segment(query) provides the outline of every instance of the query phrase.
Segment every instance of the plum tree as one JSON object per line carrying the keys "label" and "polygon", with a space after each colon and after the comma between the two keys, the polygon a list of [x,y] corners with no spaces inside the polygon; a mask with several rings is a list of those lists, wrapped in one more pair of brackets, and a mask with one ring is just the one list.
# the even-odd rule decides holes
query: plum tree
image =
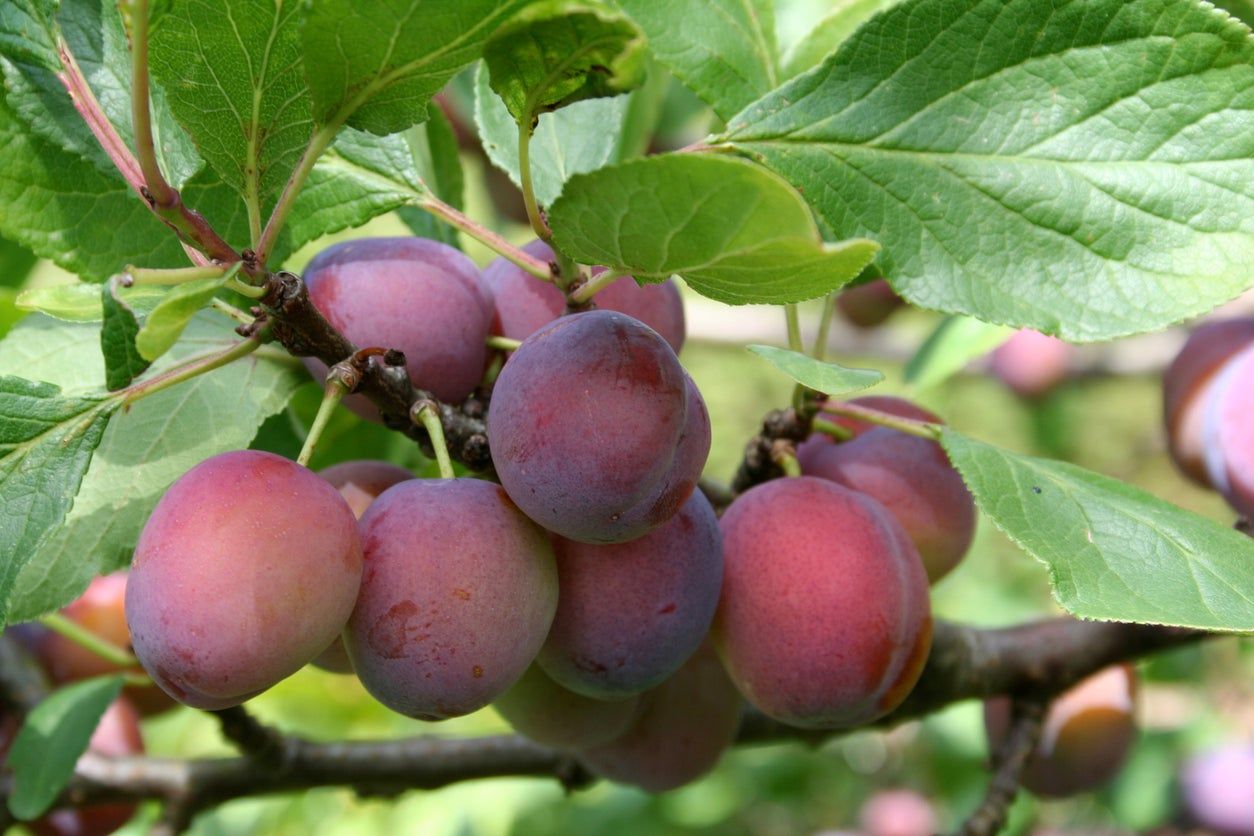
{"label": "plum tree", "polygon": [[895,293],[887,281],[881,278],[846,288],[837,296],[836,307],[848,322],[860,328],[872,328],[885,322],[894,312],[905,304],[903,299]]}
{"label": "plum tree", "polygon": [[127,586],[125,610],[136,656],[158,685],[177,700],[194,707],[219,709],[239,704],[303,667],[331,644],[351,614],[362,576],[362,550],[354,515],[342,497],[329,483],[292,461],[261,451],[235,451],[214,456],[191,469],[170,487],[153,510],[138,541]]}
{"label": "plum tree", "polygon": [[[335,487],[344,498],[356,517],[360,519],[374,499],[389,487],[415,477],[410,471],[388,462],[373,460],[351,460],[336,464],[319,471],[319,475]],[[349,674],[353,672],[351,661],[344,646],[342,637],[338,636],[311,664],[332,673]]]}
{"label": "plum tree", "polygon": [[[462,252],[440,242],[414,237],[360,239],[334,245],[319,253],[309,264],[303,276],[312,302],[334,327],[357,346],[397,349],[404,352],[411,382],[448,402],[461,403],[480,381],[488,358],[486,343],[493,315],[493,301],[478,269]],[[378,416],[375,408],[362,398],[351,397],[345,402],[366,417]],[[320,381],[326,373],[325,365],[309,357],[305,363]]]}
{"label": "plum tree", "polygon": [[920,557],[901,526],[876,499],[826,480],[804,476],[777,480],[754,487],[736,499],[722,517],[725,567],[724,586],[713,633],[730,676],[749,702],[771,717],[801,727],[840,728],[868,722],[894,709],[918,680],[931,644],[931,617],[927,577]]}
{"label": "plum tree", "polygon": [[[129,650],[131,642],[125,614],[127,572],[117,572],[92,579],[83,594],[61,610],[61,615],[111,644]],[[85,648],[69,638],[42,626],[26,625],[28,632],[27,644],[53,683],[62,684],[120,671],[122,667]],[[145,716],[155,714],[173,708],[177,704],[157,686],[128,685],[124,690],[129,702]]]}
{"label": "plum tree", "polygon": [[486,425],[497,473],[510,498],[532,519],[563,537],[587,543],[623,542],[644,534],[672,517],[693,492],[710,447],[710,426],[703,400],[668,344],[656,332],[634,318],[612,311],[592,311],[559,318],[527,338],[506,364],[496,382]]}
{"label": "plum tree", "polygon": [[[504,257],[499,257],[483,270],[483,278],[493,294],[496,304],[493,332],[512,339],[524,339],[565,312],[567,303],[564,295],[554,284],[537,279]],[[685,320],[682,299],[673,279],[639,286],[632,277],[625,276],[604,287],[595,296],[596,308],[617,311],[636,318],[658,332],[677,354],[685,339]],[[545,243],[537,239],[524,246],[524,251],[545,261],[554,260],[553,250]]]}
{"label": "plum tree", "polygon": [[732,742],[740,723],[742,700],[708,641],[669,679],[656,688],[641,695],[639,711],[626,732],[606,744],[582,750],[578,757],[594,772],[613,781],[635,785],[651,792],[664,792],[687,784],[712,769]]}
{"label": "plum tree", "polygon": [[[1042,797],[1063,797],[1097,789],[1108,783],[1121,769],[1136,736],[1135,710],[1137,690],[1135,672],[1130,666],[1120,665],[1105,669],[1083,680],[1057,697],[1047,711],[1038,743],[1024,769],[1021,780],[1024,787]],[[995,751],[1005,738],[1010,723],[1010,703],[1007,697],[985,702],[985,725],[990,751]]]}
{"label": "plum tree", "polygon": [[[797,452],[803,474],[824,478],[872,496],[887,508],[910,536],[933,584],[952,571],[968,551],[974,537],[977,516],[973,497],[937,442],[884,427],[855,428],[855,438],[838,444],[818,443]],[[940,420],[922,409],[904,402],[886,404],[902,416],[935,422]]]}
{"label": "plum tree", "polygon": [[1228,361],[1213,382],[1204,408],[1203,445],[1207,473],[1211,483],[1228,501],[1231,506],[1248,519],[1254,519],[1254,340],[1247,347]]}
{"label": "plum tree", "polygon": [[515,730],[538,743],[568,750],[592,747],[605,743],[623,734],[636,716],[639,706],[639,697],[635,695],[615,700],[600,700],[578,694],[556,683],[536,664],[532,664],[519,680],[493,702],[493,707]]}
{"label": "plum tree", "polygon": [[674,517],[649,533],[623,544],[591,545],[554,537],[559,579],[559,602],[553,624],[537,662],[559,685],[586,696],[602,699],[619,698],[653,688],[669,676],[696,650],[705,637],[717,607],[723,572],[722,548],[717,516],[705,495],[696,490]]}
{"label": "plum tree", "polygon": [[1195,329],[1163,375],[1163,415],[1169,450],[1174,461],[1186,475],[1203,485],[1210,485],[1205,459],[1204,425],[1210,385],[1232,357],[1254,343],[1254,318],[1235,318],[1208,322]]}
{"label": "plum tree", "polygon": [[1211,832],[1224,836],[1248,836],[1254,832],[1254,806],[1249,802],[1254,796],[1254,745],[1247,741],[1230,743],[1200,752],[1186,762],[1179,777],[1184,805],[1192,821]]}
{"label": "plum tree", "polygon": [[1025,398],[1039,398],[1051,391],[1066,378],[1075,349],[1065,342],[1031,329],[1021,329],[993,351],[990,357],[990,366],[994,375],[1019,396]]}
{"label": "plum tree", "polygon": [[442,480],[409,480],[384,491],[360,520],[366,565],[359,598],[344,632],[344,642],[356,673],[372,696],[394,710],[418,719],[445,719],[483,708],[510,687],[534,660],[552,622],[557,602],[557,572],[547,534],[519,511],[500,486],[484,481],[465,478]]}

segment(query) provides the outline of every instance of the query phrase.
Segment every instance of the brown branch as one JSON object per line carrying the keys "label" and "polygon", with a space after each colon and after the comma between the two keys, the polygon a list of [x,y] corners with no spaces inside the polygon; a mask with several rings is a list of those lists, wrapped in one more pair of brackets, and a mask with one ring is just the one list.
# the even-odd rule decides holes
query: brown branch
{"label": "brown branch", "polygon": [[[589,779],[570,754],[540,746],[516,735],[459,740],[427,736],[391,741],[321,743],[285,736],[281,764],[253,756],[198,760],[134,757],[112,759],[90,753],[83,757],[62,802],[69,805],[155,798],[197,810],[235,798],[342,785],[364,794],[394,794],[409,789],[431,789],[466,780],[498,776],[551,776],[574,788]],[[1109,664],[1202,639],[1207,633],[1153,626],[1079,621],[1064,617],[1006,629],[988,630],[941,622],[936,625],[934,647],[919,685],[903,705],[875,725],[888,726],[935,712],[954,702],[1010,694],[1029,701],[1040,701]],[[740,743],[821,739],[828,733],[799,730],[754,713],[747,714],[739,736]],[[229,734],[246,750],[255,752],[272,744],[263,740],[271,733],[240,712],[227,712],[227,722],[242,724]],[[0,797],[11,790],[11,784],[0,780]]]}
{"label": "brown branch", "polygon": [[[266,285],[266,295],[260,300],[272,324],[272,336],[296,357],[315,357],[330,367],[355,355],[358,349],[331,325],[312,303],[304,283],[297,275],[285,271],[271,274]],[[413,404],[421,400],[440,402],[429,393],[413,386],[403,366],[371,362],[362,366],[362,375],[356,390],[376,406],[385,425],[419,442],[428,456],[433,454],[426,429],[412,420],[410,412]],[[450,455],[474,471],[490,470],[491,461],[486,432],[486,399],[474,396],[459,407],[439,404],[440,415]]]}
{"label": "brown branch", "polygon": [[994,772],[981,804],[966,820],[958,832],[962,836],[995,836],[1005,824],[1009,810],[1020,788],[1020,777],[1040,737],[1047,705],[1037,700],[1016,700],[1012,705],[1011,723],[1009,733],[994,757],[993,764]]}
{"label": "brown branch", "polygon": [[776,441],[803,442],[810,432],[813,414],[802,415],[792,408],[771,411],[764,420],[761,431],[747,442],[743,458],[733,479],[732,488],[737,495],[756,485],[783,476],[784,472],[773,456],[773,448]]}

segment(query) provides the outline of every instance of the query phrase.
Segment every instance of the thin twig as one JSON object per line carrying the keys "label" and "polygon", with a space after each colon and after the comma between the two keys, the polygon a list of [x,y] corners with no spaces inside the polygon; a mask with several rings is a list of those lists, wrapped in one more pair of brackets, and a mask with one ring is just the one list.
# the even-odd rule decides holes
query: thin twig
{"label": "thin twig", "polygon": [[1039,739],[1047,706],[1038,700],[1015,700],[1012,704],[1010,729],[1000,748],[994,753],[993,773],[982,802],[957,831],[960,836],[995,836],[1005,824],[1009,810],[1019,792],[1021,775]]}

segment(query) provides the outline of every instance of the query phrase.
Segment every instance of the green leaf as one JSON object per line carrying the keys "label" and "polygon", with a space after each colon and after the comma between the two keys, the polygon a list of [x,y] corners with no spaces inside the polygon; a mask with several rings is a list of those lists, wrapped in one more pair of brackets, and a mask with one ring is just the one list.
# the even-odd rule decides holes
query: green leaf
{"label": "green leaf", "polygon": [[20,288],[39,259],[29,250],[3,238],[0,238],[0,287],[13,288]]}
{"label": "green leaf", "polygon": [[739,159],[695,154],[672,154],[645,158],[571,178],[549,214],[558,247],[583,263],[600,264],[643,280],[659,281],[679,273],[696,292],[730,304],[795,302],[824,295],[854,278],[873,258],[879,245],[863,239],[825,245],[804,200],[781,179],[761,167]]}
{"label": "green leaf", "polygon": [[16,304],[17,292],[11,288],[0,287],[0,338],[7,334],[18,321],[24,316],[25,312],[18,308]]}
{"label": "green leaf", "polygon": [[882,381],[885,376],[878,370],[850,368],[818,360],[801,353],[765,345],[750,345],[746,348],[763,359],[798,383],[824,394],[835,396],[866,389]]}
{"label": "green leaf", "polygon": [[[430,110],[430,118],[424,123],[411,129],[409,145],[418,176],[426,187],[435,197],[459,210],[464,208],[464,177],[461,165],[457,140],[451,124],[440,108]],[[397,215],[416,235],[441,241],[452,246],[460,246],[457,230],[424,211],[411,205],[398,208]]]}
{"label": "green leaf", "polygon": [[[34,288],[21,292],[16,299],[17,308],[27,311],[39,312],[67,322],[101,322],[104,318],[100,285],[73,283]],[[151,311],[165,294],[165,288],[150,286],[137,286],[129,288],[121,288],[116,291],[125,304],[141,317]]]}
{"label": "green leaf", "polygon": [[1059,4],[1027,0],[909,0],[872,19],[822,65],[755,103],[731,121],[725,139],[769,165],[805,193],[837,237],[871,236],[885,245],[881,265],[897,291],[918,306],[1056,334],[1071,341],[1091,341],[1146,331],[1204,312],[1250,286],[1249,264],[1254,257],[1254,44],[1247,27],[1204,4],[1179,0],[1091,0]]}
{"label": "green leaf", "polygon": [[314,119],[320,126],[345,124],[380,136],[398,132],[425,120],[427,103],[457,71],[480,57],[483,44],[499,25],[525,5],[525,0],[357,0],[351,3],[317,2],[306,7],[303,33],[305,69],[314,104]]}
{"label": "green leaf", "polygon": [[300,3],[269,0],[190,0],[174,5],[155,22],[150,39],[150,63],[153,75],[163,85],[173,112],[217,174],[258,212],[269,206],[298,163],[313,134],[312,105],[304,80],[299,25]]}
{"label": "green leaf", "polygon": [[[530,164],[535,194],[540,206],[550,206],[561,193],[566,181],[575,174],[594,171],[622,158],[620,139],[633,95],[582,101],[554,112],[541,115],[530,143]],[[507,173],[516,185],[520,185],[518,129],[502,100],[489,88],[486,70],[481,66],[476,79],[475,118],[484,149],[492,163]]]}
{"label": "green leaf", "polygon": [[581,100],[614,96],[638,86],[644,79],[645,48],[644,35],[634,23],[619,14],[574,0],[548,0],[532,5],[499,28],[484,45],[483,58],[492,89],[499,95],[517,124],[527,131],[534,130],[539,113],[552,111]]}
{"label": "green leaf", "polygon": [[786,52],[783,61],[783,78],[790,78],[818,65],[865,22],[877,13],[897,4],[900,0],[836,0],[830,4],[830,12]]}
{"label": "green leaf", "polygon": [[941,321],[908,362],[904,371],[905,382],[921,388],[935,386],[962,370],[970,361],[982,356],[998,346],[1014,333],[1013,329],[962,316],[950,316]]}
{"label": "green leaf", "polygon": [[57,386],[16,377],[0,377],[0,569],[0,624],[5,624],[18,573],[45,540],[64,520],[117,402],[96,396],[65,396]]}
{"label": "green leaf", "polygon": [[149,362],[155,361],[175,344],[195,314],[207,305],[227,280],[223,277],[190,282],[178,285],[169,290],[148,316],[134,339],[140,357]]}
{"label": "green leaf", "polygon": [[101,351],[105,361],[105,386],[111,391],[124,388],[149,367],[150,361],[141,356],[136,344],[139,328],[138,320],[133,310],[116,293],[118,285],[114,278],[100,288],[103,313],[103,322],[100,334]]}
{"label": "green leaf", "polygon": [[653,55],[725,120],[780,84],[772,0],[696,0],[683,4],[682,12],[677,4],[646,0],[617,0],[617,4],[645,31]]}
{"label": "green leaf", "polygon": [[1130,485],[1066,463],[1018,455],[966,437],[944,427],[940,442],[972,491],[981,510],[1016,543],[1049,567],[1054,596],[1063,607],[1078,617],[1184,626],[1212,630],[1254,631],[1254,540],[1229,527],[1178,508]]}
{"label": "green leaf", "polygon": [[186,262],[176,237],[150,213],[137,196],[118,175],[108,175],[77,155],[69,154],[45,139],[31,134],[4,101],[0,101],[0,234],[89,281],[102,281],[124,265],[164,266]]}
{"label": "green leaf", "polygon": [[31,820],[46,812],[71,778],[77,761],[87,749],[92,735],[110,704],[119,696],[123,683],[121,676],[95,678],[62,687],[38,704],[26,718],[13,743],[6,762],[13,771],[14,788],[8,799],[9,810],[19,820]]}
{"label": "green leaf", "polygon": [[11,59],[52,69],[59,67],[56,45],[56,31],[55,18],[58,4],[57,0],[5,0],[0,6],[0,54]]}
{"label": "green leaf", "polygon": [[[300,364],[277,349],[265,347],[246,358],[136,402],[114,416],[105,432],[65,523],[36,548],[25,550],[30,560],[18,576],[9,608],[12,622],[28,620],[62,607],[80,595],[94,576],[128,567],[140,530],[156,502],[173,481],[197,463],[219,453],[247,447],[258,427],[268,416],[282,410],[294,390],[309,377]],[[67,392],[96,392],[105,376],[97,326],[69,324],[33,314],[22,322],[0,344],[0,374],[19,374],[51,381]],[[177,344],[153,366],[152,375],[175,364],[222,350],[238,342],[233,322],[208,310],[195,316]]]}
{"label": "green leaf", "polygon": [[[66,44],[100,104],[102,111],[128,148],[133,148],[131,77],[131,54],[116,0],[61,0],[58,21]],[[167,182],[181,189],[204,165],[191,139],[175,119],[163,88],[154,85],[151,92],[150,108],[155,150]],[[68,97],[62,89],[61,95],[69,105]]]}

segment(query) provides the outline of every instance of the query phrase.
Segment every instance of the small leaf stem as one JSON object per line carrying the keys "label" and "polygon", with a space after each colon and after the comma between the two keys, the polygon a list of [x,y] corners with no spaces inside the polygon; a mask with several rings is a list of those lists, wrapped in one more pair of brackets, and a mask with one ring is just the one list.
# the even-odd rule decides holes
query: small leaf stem
{"label": "small leaf stem", "polygon": [[800,465],[796,455],[796,448],[792,442],[785,440],[778,440],[772,444],[770,452],[772,461],[783,471],[786,477],[798,477],[802,475]]}
{"label": "small leaf stem", "polygon": [[530,162],[530,144],[532,133],[530,126],[524,122],[519,124],[518,150],[520,179],[525,208],[531,226],[538,237],[547,242],[552,240],[552,232],[540,212],[535,194]]}
{"label": "small leaf stem", "polygon": [[152,378],[135,383],[117,393],[123,405],[128,405],[136,401],[226,365],[247,356],[262,346],[266,340],[264,330],[222,351],[195,358]]}
{"label": "small leaf stem", "polygon": [[225,286],[229,289],[237,293],[250,299],[258,300],[264,297],[268,291],[263,287],[248,284],[235,277],[230,277],[227,281]]}
{"label": "small leaf stem", "polygon": [[430,438],[438,466],[441,478],[448,479],[454,478],[455,474],[448,451],[438,407],[430,401],[422,401],[415,405],[411,413],[426,429]]}
{"label": "small leaf stem", "polygon": [[845,402],[828,401],[822,405],[823,411],[833,414],[847,416],[880,426],[888,427],[915,436],[931,440],[939,440],[942,431],[938,425],[893,415],[866,407]]}
{"label": "small leaf stem", "polygon": [[834,317],[834,312],[836,301],[836,293],[832,292],[824,300],[817,333],[813,344],[812,357],[822,362],[825,358],[829,339],[831,324]]}
{"label": "small leaf stem", "polygon": [[297,463],[307,467],[321,436],[339,404],[347,393],[347,387],[333,374],[328,376],[323,397],[318,411],[307,435],[297,459]]}
{"label": "small leaf stem", "polygon": [[508,243],[502,236],[474,221],[460,211],[432,195],[423,198],[418,207],[458,229],[491,249],[531,275],[543,281],[554,282],[553,271],[549,264]]}
{"label": "small leaf stem", "polygon": [[790,350],[800,353],[804,353],[804,346],[801,335],[798,306],[795,304],[787,304],[785,307],[785,312],[787,327],[788,342]]}
{"label": "small leaf stem", "polygon": [[[215,298],[210,301],[210,306],[234,320],[246,325],[251,325],[254,320],[254,317],[242,310],[220,299]],[[284,353],[285,358],[291,356]]]}
{"label": "small leaf stem", "polygon": [[296,167],[288,179],[255,247],[257,265],[264,268],[284,224],[305,182],[318,160],[334,140],[342,122],[336,121],[319,127],[312,136]]}
{"label": "small leaf stem", "polygon": [[813,430],[829,436],[839,441],[845,441],[851,439],[854,435],[852,431],[845,427],[822,418],[816,417],[812,423]]}
{"label": "small leaf stem", "polygon": [[151,121],[148,52],[149,0],[132,0],[132,125],[137,158],[148,194],[155,205],[164,208],[174,207],[178,200],[178,194],[165,180],[156,157]]}
{"label": "small leaf stem", "polygon": [[569,296],[570,301],[578,306],[588,303],[600,291],[627,274],[610,270],[605,270],[573,290]]}
{"label": "small leaf stem", "polygon": [[227,268],[211,265],[169,269],[139,268],[129,264],[123,271],[121,283],[123,287],[151,285],[162,286],[223,277],[227,272]]}
{"label": "small leaf stem", "polygon": [[505,351],[515,351],[522,343],[522,341],[501,336],[492,335],[487,338],[486,343],[489,348]]}
{"label": "small leaf stem", "polygon": [[125,649],[105,639],[80,625],[58,611],[41,616],[38,620],[43,626],[64,637],[103,659],[118,666],[138,668],[140,666],[137,658]]}

